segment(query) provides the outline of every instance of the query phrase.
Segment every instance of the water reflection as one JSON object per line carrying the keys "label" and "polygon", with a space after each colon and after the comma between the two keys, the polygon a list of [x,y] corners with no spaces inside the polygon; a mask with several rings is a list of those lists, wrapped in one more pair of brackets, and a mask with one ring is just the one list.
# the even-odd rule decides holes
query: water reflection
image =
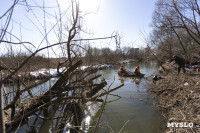
{"label": "water reflection", "polygon": [[[161,119],[159,111],[155,110],[149,102],[146,102],[154,99],[151,99],[151,94],[150,94],[145,90],[147,90],[149,85],[149,81],[145,78],[139,79],[141,78],[129,78],[119,77],[117,73],[119,69],[120,68],[114,68],[116,69],[111,69],[103,70],[102,73],[105,79],[108,83],[108,85],[114,81],[115,81],[111,88],[113,88],[123,83],[124,83],[124,86],[117,90],[111,93],[114,95],[118,95],[121,97],[116,100],[116,96],[109,95],[108,100],[109,101],[115,101],[113,102],[108,102],[106,106],[100,121],[101,127],[99,127],[97,131],[98,133],[107,132],[117,132],[121,131],[127,133],[157,133],[161,132],[161,127],[160,122],[161,124]],[[135,67],[139,65],[142,73],[145,73],[146,78],[156,72],[156,64],[152,63],[144,63],[136,64],[132,63],[134,64],[129,64],[125,65],[125,68],[133,71]],[[93,118],[94,120],[97,118]],[[117,77],[119,78],[114,78]]]}
{"label": "water reflection", "polygon": [[[157,133],[161,132],[160,127],[161,121],[160,117],[160,113],[152,107],[152,105],[145,101],[151,101],[151,95],[147,91],[149,84],[148,80],[145,78],[126,78],[118,76],[117,72],[118,72],[119,68],[113,68],[111,69],[105,69],[100,72],[108,83],[108,87],[112,82],[111,89],[120,85],[124,83],[124,86],[117,90],[109,94],[106,105],[101,118],[98,126],[97,133],[118,132],[120,131],[124,133]],[[98,103],[89,102],[84,106],[85,112],[84,110],[85,117],[81,124],[82,132],[93,132],[94,127],[96,123],[102,107],[102,104]],[[142,73],[145,73],[146,78],[156,72],[156,64],[152,63],[144,63],[136,64],[132,64],[123,65],[127,68],[126,69],[133,71],[136,66],[139,65]],[[30,128],[27,129],[27,132],[34,132],[34,131],[43,133],[44,132],[51,132],[50,128],[52,123],[49,119],[44,121],[40,120],[34,125],[39,126],[34,129]],[[69,133],[69,129],[73,127],[68,123],[65,127],[64,133]],[[22,126],[20,131],[25,131],[24,128],[28,128]],[[37,87],[34,91],[39,91],[41,87]],[[56,79],[51,81],[54,83]],[[47,86],[50,84],[44,84]],[[43,115],[46,113],[43,111]]]}
{"label": "water reflection", "polygon": [[86,133],[89,131],[91,119],[91,116],[87,115],[89,116],[86,116],[83,120],[81,130]]}
{"label": "water reflection", "polygon": [[119,78],[118,78],[123,85],[124,83],[124,78],[119,76]]}
{"label": "water reflection", "polygon": [[131,78],[132,82],[133,82],[137,85],[139,85],[141,81],[141,78]]}

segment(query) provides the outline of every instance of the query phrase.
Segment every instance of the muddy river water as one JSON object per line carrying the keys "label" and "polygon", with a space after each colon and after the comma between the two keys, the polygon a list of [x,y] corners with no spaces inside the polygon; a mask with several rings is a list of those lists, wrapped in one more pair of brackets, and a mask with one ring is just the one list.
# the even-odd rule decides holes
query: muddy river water
{"label": "muddy river water", "polygon": [[[155,100],[151,98],[152,96],[147,90],[149,86],[149,82],[148,78],[144,78],[140,80],[139,79],[123,78],[118,76],[117,72],[118,68],[114,69],[107,69],[102,71],[102,74],[108,83],[112,83],[114,79],[115,80],[111,88],[124,83],[124,86],[117,90],[111,93],[120,96],[121,98],[111,95],[108,96],[108,101],[112,101],[106,104],[106,106],[99,123],[102,124],[98,129],[99,133],[117,132],[128,133],[157,133],[161,132],[161,123],[162,119],[159,111],[154,108],[151,103]],[[139,64],[133,63],[131,64],[124,65],[126,69],[133,71],[136,66],[139,65],[142,73],[145,73],[145,77],[148,77],[157,72],[157,68],[155,63],[141,63]]]}
{"label": "muddy river water", "polygon": [[[113,88],[123,83],[124,83],[124,86],[115,91],[111,93],[113,95],[108,95],[107,102],[99,122],[99,125],[96,132],[99,133],[158,133],[162,132],[161,128],[162,118],[160,112],[153,107],[152,102],[155,102],[155,99],[152,99],[152,94],[147,91],[149,87],[150,82],[148,77],[157,72],[157,67],[155,63],[147,62],[149,63],[137,63],[125,64],[124,67],[130,71],[134,71],[134,68],[138,65],[140,66],[141,72],[145,74],[145,78],[140,79],[136,79],[119,77],[117,73],[120,68],[112,68],[101,70],[100,72],[105,79],[108,83],[107,87]],[[102,104],[96,104],[90,107],[91,112],[85,119],[85,124],[92,127],[87,129],[85,132],[92,132],[98,117],[100,113],[99,114]],[[38,126],[35,132],[44,133],[48,133],[51,126],[52,122],[48,120],[42,121],[44,120],[40,120],[35,124]],[[28,130],[26,124],[17,131],[18,133],[27,132],[32,132]]]}

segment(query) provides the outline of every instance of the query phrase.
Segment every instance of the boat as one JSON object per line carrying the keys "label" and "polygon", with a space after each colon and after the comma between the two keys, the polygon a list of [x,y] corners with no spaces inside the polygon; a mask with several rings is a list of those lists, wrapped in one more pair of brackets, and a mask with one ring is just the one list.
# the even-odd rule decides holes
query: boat
{"label": "boat", "polygon": [[119,71],[118,70],[118,75],[124,77],[137,77],[141,78],[145,76],[145,74],[141,73],[140,74],[136,74],[133,72],[129,72],[123,73]]}

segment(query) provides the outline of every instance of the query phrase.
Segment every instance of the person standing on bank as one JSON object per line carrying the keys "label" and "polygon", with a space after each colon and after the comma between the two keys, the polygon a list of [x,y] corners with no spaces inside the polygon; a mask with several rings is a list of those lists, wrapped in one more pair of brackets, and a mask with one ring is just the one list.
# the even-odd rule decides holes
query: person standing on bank
{"label": "person standing on bank", "polygon": [[196,62],[192,64],[196,65],[200,65],[200,53],[199,51],[198,56],[196,56],[192,57],[196,59]]}
{"label": "person standing on bank", "polygon": [[185,72],[185,60],[181,58],[176,55],[174,55],[172,59],[171,58],[170,62],[175,61],[176,64],[178,64],[178,73],[179,75],[181,69],[182,67],[184,74]]}

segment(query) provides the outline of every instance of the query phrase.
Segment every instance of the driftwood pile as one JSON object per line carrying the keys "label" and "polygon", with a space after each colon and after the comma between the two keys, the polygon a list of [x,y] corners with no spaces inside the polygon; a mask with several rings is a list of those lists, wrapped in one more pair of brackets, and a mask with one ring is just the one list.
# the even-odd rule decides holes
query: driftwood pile
{"label": "driftwood pile", "polygon": [[[43,84],[51,79],[49,78],[44,79],[35,84],[27,85],[22,89],[21,84],[20,78],[18,81],[17,90],[14,91],[14,96],[10,102],[6,101],[8,94],[5,93],[4,96],[5,105],[4,110],[6,132],[9,132],[13,130],[16,130],[33,115],[45,119],[49,119],[54,120],[56,124],[52,126],[52,130],[56,132],[62,132],[65,128],[69,122],[74,128],[69,129],[72,132],[78,132],[82,130],[81,125],[84,115],[84,104],[89,101],[94,101],[104,102],[100,97],[109,93],[123,86],[123,84],[113,89],[101,91],[108,83],[103,79],[99,80],[100,74],[97,74],[97,71],[87,71],[80,73],[74,73],[77,67],[78,67],[82,64],[81,60],[73,64],[63,73],[60,76],[53,86],[52,86],[43,93],[37,96],[32,93],[32,89],[37,86]],[[61,110],[60,116],[55,116],[57,117],[52,116],[48,118],[39,115],[41,111],[47,111],[51,108],[58,105]],[[29,98],[25,99],[21,99],[21,96],[25,93],[23,92],[28,92]]]}

